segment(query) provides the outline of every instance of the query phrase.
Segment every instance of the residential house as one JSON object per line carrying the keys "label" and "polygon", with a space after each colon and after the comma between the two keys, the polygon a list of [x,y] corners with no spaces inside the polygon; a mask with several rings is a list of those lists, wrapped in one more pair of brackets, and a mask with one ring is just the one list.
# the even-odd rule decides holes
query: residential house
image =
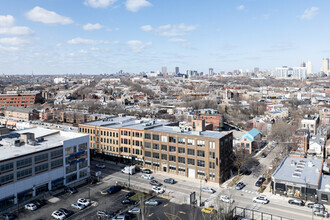
{"label": "residential house", "polygon": [[250,154],[254,151],[252,150],[258,149],[261,147],[262,141],[262,134],[258,129],[254,128],[248,132],[242,136],[242,137],[240,140],[240,147],[249,150]]}

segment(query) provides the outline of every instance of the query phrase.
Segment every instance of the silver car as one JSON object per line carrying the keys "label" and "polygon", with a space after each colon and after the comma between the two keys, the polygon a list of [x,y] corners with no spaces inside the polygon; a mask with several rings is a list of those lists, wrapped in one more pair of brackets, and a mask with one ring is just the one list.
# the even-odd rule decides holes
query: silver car
{"label": "silver car", "polygon": [[145,205],[154,206],[156,206],[160,203],[158,201],[154,199],[151,199],[144,202]]}

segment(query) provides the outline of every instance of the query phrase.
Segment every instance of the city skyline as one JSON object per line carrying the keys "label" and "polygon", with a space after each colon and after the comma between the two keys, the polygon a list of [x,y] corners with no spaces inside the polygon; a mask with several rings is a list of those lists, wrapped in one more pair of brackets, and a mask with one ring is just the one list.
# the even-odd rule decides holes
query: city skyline
{"label": "city skyline", "polygon": [[324,28],[320,31],[322,26],[326,27],[329,17],[330,3],[324,0],[316,2],[302,1],[289,1],[264,2],[255,0],[228,2],[211,0],[206,3],[195,0],[190,5],[185,1],[172,1],[160,2],[152,0],[84,0],[69,2],[63,0],[42,2],[29,0],[22,2],[15,0],[0,2],[0,73],[9,74],[49,74],[80,73],[89,74],[114,73],[122,69],[126,72],[161,71],[161,67],[166,67],[168,72],[174,72],[176,67],[180,67],[181,73],[190,68],[207,73],[210,67],[215,71],[231,71],[235,69],[252,70],[256,65],[262,70],[273,70],[280,66],[298,66],[303,61],[311,61],[314,67],[314,72],[320,72],[322,59],[330,56],[330,31]]}

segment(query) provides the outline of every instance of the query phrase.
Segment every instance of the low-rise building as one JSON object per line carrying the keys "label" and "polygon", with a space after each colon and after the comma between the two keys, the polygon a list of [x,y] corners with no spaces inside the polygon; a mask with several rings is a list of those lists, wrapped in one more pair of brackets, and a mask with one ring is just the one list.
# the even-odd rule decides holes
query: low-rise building
{"label": "low-rise building", "polygon": [[5,117],[15,119],[28,121],[31,120],[35,120],[39,119],[39,113],[36,109],[19,107],[8,107],[5,111]]}
{"label": "low-rise building", "polygon": [[313,115],[305,115],[303,119],[301,121],[301,125],[303,129],[308,129],[311,135],[316,135],[318,124],[319,126],[319,115],[317,114]]}
{"label": "low-rise building", "polygon": [[6,107],[10,106],[17,107],[26,107],[30,105],[33,105],[39,102],[41,97],[40,93],[11,93],[7,94],[0,94],[0,107]]}
{"label": "low-rise building", "polygon": [[1,144],[0,165],[0,207],[4,209],[18,203],[22,203],[33,197],[48,191],[57,189],[64,186],[83,181],[88,177],[90,164],[89,159],[89,140],[88,135],[70,132],[65,132],[41,128],[33,128],[15,132],[2,136]]}
{"label": "low-rise building", "polygon": [[260,148],[262,143],[262,133],[258,130],[255,128],[254,128],[248,132],[241,137],[239,147],[247,150],[251,153],[250,154],[254,151],[253,150]]}

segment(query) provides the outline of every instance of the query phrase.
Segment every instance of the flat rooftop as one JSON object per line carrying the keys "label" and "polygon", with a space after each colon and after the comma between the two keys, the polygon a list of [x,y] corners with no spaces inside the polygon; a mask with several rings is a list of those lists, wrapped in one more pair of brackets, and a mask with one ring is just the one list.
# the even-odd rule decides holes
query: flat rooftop
{"label": "flat rooftop", "polygon": [[280,180],[290,182],[300,183],[304,185],[309,184],[314,185],[318,185],[318,183],[319,177],[322,171],[322,160],[296,157],[291,157],[287,156],[289,157],[284,158],[281,164],[280,165],[273,174],[272,177],[276,180]]}
{"label": "flat rooftop", "polygon": [[[84,134],[73,132],[66,132],[38,127],[34,128],[28,129],[12,132],[10,134],[2,136],[2,140],[0,142],[1,146],[0,147],[0,162],[3,160],[18,157],[27,154],[34,153],[45,150],[53,148],[62,145],[64,141],[79,137],[86,136],[86,134]],[[44,140],[36,143],[36,145],[25,144],[17,147],[13,143],[14,140],[19,139],[19,135],[25,133],[34,133],[36,139],[43,136]]]}

